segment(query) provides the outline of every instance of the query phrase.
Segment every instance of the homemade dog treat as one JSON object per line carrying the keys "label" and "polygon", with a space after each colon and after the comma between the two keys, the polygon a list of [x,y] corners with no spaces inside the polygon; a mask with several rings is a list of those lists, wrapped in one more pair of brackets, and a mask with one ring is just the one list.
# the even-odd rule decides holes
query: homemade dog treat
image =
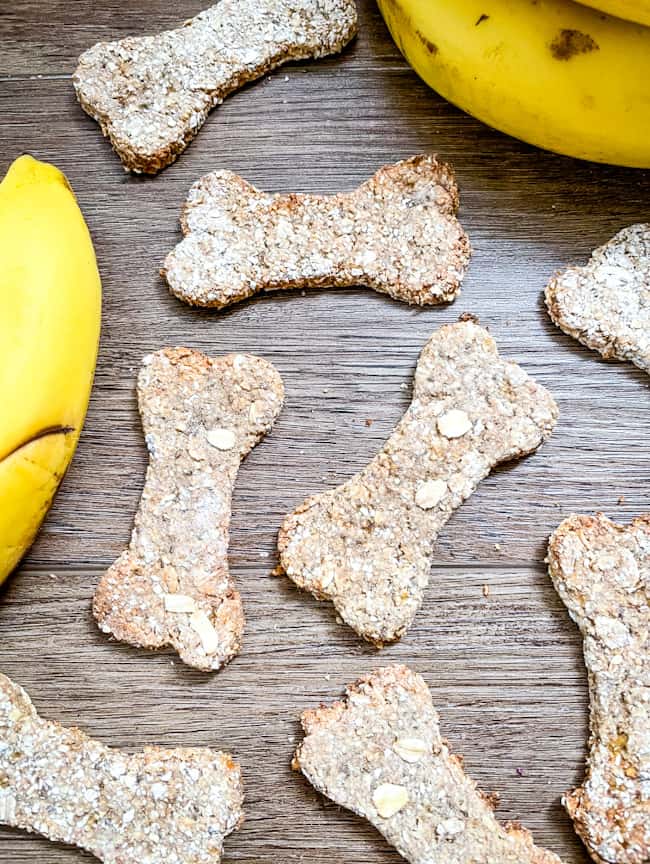
{"label": "homemade dog treat", "polygon": [[430,156],[421,155],[380,169],[372,178],[352,192],[326,196],[299,194],[273,195],[262,193],[233,172],[217,171],[201,178],[191,189],[181,219],[184,240],[169,254],[162,270],[173,294],[193,305],[223,307],[257,293],[292,288],[312,288],[365,286],[411,304],[424,305],[451,301],[457,296],[470,256],[470,243],[456,217],[459,204],[458,192],[451,167]]}
{"label": "homemade dog treat", "polygon": [[104,575],[95,594],[94,613],[101,629],[132,645],[155,648],[171,644],[185,663],[203,670],[217,670],[239,651],[244,619],[240,597],[229,574],[227,558],[232,490],[241,461],[272,426],[283,404],[283,384],[277,371],[268,361],[248,355],[230,355],[214,359],[187,348],[166,349],[145,358],[138,380],[139,405],[150,459],[145,485],[129,547]]}
{"label": "homemade dog treat", "polygon": [[586,776],[582,786],[566,795],[563,803],[574,822],[575,829],[598,864],[641,864],[650,860],[650,611],[648,604],[648,587],[650,583],[650,514],[637,519],[628,526],[620,526],[599,514],[595,516],[572,516],[563,522],[551,537],[549,547],[549,572],[555,587],[581,632],[590,693],[590,738]]}
{"label": "homemade dog treat", "polygon": [[530,833],[517,825],[501,825],[493,815],[493,798],[477,789],[476,784],[464,773],[461,759],[453,754],[439,732],[439,718],[424,680],[402,665],[379,669],[348,688],[346,700],[303,713],[302,722],[306,736],[296,752],[294,767],[299,768],[315,788],[333,801],[367,819],[412,864],[454,864],[476,862],[498,864],[560,864],[559,857],[534,845]]}
{"label": "homemade dog treat", "polygon": [[286,518],[279,535],[280,562],[287,575],[300,587],[310,591],[318,598],[332,600],[340,616],[360,635],[379,646],[400,637],[413,620],[430,577],[431,556],[438,531],[495,465],[534,451],[551,433],[559,413],[551,396],[516,364],[500,359],[495,342],[486,330],[469,321],[441,327],[430,339],[418,360],[412,404],[388,441],[366,468],[340,487],[310,498]]}
{"label": "homemade dog treat", "polygon": [[98,43],[82,55],[73,78],[77,97],[84,110],[100,124],[127,170],[154,174],[173,162],[200,130],[209,112],[232,92],[288,61],[320,57],[341,51],[356,33],[357,15],[354,0],[223,0],[176,29],[153,36],[131,37],[113,43]]}
{"label": "homemade dog treat", "polygon": [[40,718],[25,691],[0,674],[0,823],[43,835],[52,840],[75,845],[90,852],[106,864],[216,864],[220,860],[224,838],[242,823],[243,793],[239,768],[229,755],[204,748],[181,748],[169,750],[151,746],[133,756],[107,747],[74,728],[68,729]]}
{"label": "homemade dog treat", "polygon": [[551,280],[546,289],[546,301],[551,319],[560,329],[607,358],[614,357],[631,362],[650,374],[650,224],[636,224],[622,230],[607,243],[595,250],[589,263],[583,267],[571,267]]}

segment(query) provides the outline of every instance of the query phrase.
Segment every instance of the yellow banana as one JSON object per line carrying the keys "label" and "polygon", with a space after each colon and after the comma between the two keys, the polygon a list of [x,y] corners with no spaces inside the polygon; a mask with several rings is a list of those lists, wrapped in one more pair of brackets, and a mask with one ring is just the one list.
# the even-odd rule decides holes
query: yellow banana
{"label": "yellow banana", "polygon": [[589,160],[638,167],[650,166],[650,28],[606,15],[568,0],[377,0],[397,45],[419,75],[445,98],[497,129],[549,150]]}
{"label": "yellow banana", "polygon": [[650,0],[579,0],[582,4],[618,17],[645,25],[650,27]]}
{"label": "yellow banana", "polygon": [[0,584],[5,580],[31,544],[51,504],[55,492],[73,456],[87,408],[98,349],[101,308],[101,285],[91,238],[71,188],[63,174],[53,166],[23,155],[13,163],[0,186]]}

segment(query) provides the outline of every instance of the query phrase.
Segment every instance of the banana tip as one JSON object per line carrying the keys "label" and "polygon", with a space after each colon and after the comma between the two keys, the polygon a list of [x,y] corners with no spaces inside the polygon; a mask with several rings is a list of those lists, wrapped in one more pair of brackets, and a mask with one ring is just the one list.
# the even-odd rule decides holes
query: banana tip
{"label": "banana tip", "polygon": [[9,168],[0,186],[7,188],[19,188],[31,185],[51,182],[63,185],[72,192],[70,185],[65,176],[57,167],[49,163],[40,161],[34,157],[31,153],[25,152],[15,159]]}

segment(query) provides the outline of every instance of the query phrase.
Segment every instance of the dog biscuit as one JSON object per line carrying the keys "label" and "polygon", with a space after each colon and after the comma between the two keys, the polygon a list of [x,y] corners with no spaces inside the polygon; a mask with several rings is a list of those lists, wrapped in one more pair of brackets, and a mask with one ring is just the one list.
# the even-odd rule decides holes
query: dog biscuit
{"label": "dog biscuit", "polygon": [[453,754],[439,732],[439,718],[424,680],[403,665],[379,669],[348,688],[346,700],[302,714],[305,736],[297,751],[294,764],[320,793],[368,820],[410,864],[458,864],[462,862],[486,862],[502,864],[561,864],[558,856],[535,846],[529,832],[517,825],[501,825],[493,815],[493,797],[482,793],[464,772],[461,758]]}
{"label": "dog biscuit", "polygon": [[650,374],[650,224],[637,224],[624,229],[593,253],[590,261],[585,267],[572,267],[552,279],[546,289],[546,302],[551,318],[560,329],[606,358],[614,357],[631,362]]}
{"label": "dog biscuit", "polygon": [[558,413],[551,395],[516,364],[500,359],[495,342],[486,330],[469,321],[441,327],[426,344],[417,365],[412,403],[389,440],[365,469],[340,487],[309,498],[286,518],[279,535],[280,562],[284,571],[298,586],[333,602],[341,618],[363,637],[379,646],[398,639],[412,622],[428,584],[435,537],[452,514],[497,464],[533,452],[552,432]]}
{"label": "dog biscuit", "polygon": [[277,370],[264,359],[247,355],[230,355],[214,359],[186,348],[162,350],[145,358],[138,380],[138,398],[150,461],[130,545],[102,578],[95,594],[94,613],[101,629],[118,639],[140,647],[157,648],[170,644],[187,664],[206,671],[219,669],[238,652],[243,628],[242,602],[229,573],[227,558],[232,490],[241,461],[272,426],[283,404],[283,385]]}
{"label": "dog biscuit", "polygon": [[451,301],[457,297],[470,254],[470,244],[456,216],[459,204],[458,192],[451,167],[430,156],[421,155],[383,168],[353,192],[326,196],[299,194],[270,195],[260,192],[232,171],[217,171],[202,177],[191,189],[181,219],[184,240],[167,256],[162,272],[174,294],[189,304],[221,308],[257,293],[284,289],[365,286],[411,304],[424,305]]}
{"label": "dog biscuit", "polygon": [[173,162],[200,130],[210,111],[234,91],[288,61],[318,58],[341,51],[357,32],[357,16],[354,0],[222,0],[176,29],[153,36],[129,37],[117,42],[96,44],[82,55],[73,77],[77,97],[84,110],[99,123],[127,170],[154,174]]}
{"label": "dog biscuit", "polygon": [[219,864],[224,838],[242,822],[243,793],[239,768],[229,755],[204,748],[181,748],[169,750],[151,746],[133,756],[107,747],[78,730],[40,719],[25,691],[0,674],[0,823],[83,848],[107,864]]}
{"label": "dog biscuit", "polygon": [[650,859],[650,610],[648,604],[648,587],[650,583],[650,515],[641,516],[626,527],[613,523],[602,514],[594,516],[570,516],[554,532],[549,543],[549,573],[559,595],[582,633],[590,696],[590,736],[586,777],[581,787],[565,795],[564,804],[581,839],[597,864],[643,864]]}

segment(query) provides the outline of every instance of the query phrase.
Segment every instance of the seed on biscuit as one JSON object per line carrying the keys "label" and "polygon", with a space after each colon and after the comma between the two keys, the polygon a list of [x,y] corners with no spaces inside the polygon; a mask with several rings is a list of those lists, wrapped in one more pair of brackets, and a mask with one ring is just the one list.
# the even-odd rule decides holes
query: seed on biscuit
{"label": "seed on biscuit", "polygon": [[464,436],[472,427],[471,420],[465,411],[457,409],[452,409],[440,417],[437,422],[439,433],[449,439],[458,438]]}
{"label": "seed on biscuit", "polygon": [[178,594],[164,594],[163,599],[166,612],[181,613],[193,613],[197,609],[195,600],[190,596]]}
{"label": "seed on biscuit", "polygon": [[197,610],[190,616],[190,625],[199,636],[204,650],[206,654],[211,655],[215,654],[219,647],[219,637],[213,625],[207,615],[203,610]]}
{"label": "seed on biscuit", "polygon": [[160,576],[162,585],[168,593],[173,594],[177,592],[179,585],[177,573],[173,567],[167,565],[163,567]]}
{"label": "seed on biscuit", "polygon": [[377,787],[373,793],[373,803],[379,815],[383,818],[390,818],[396,814],[405,807],[409,800],[408,792],[405,787],[396,784],[388,783],[384,783]]}
{"label": "seed on biscuit", "polygon": [[263,417],[267,409],[267,407],[263,402],[259,401],[260,402],[253,402],[250,407],[249,414],[249,421],[253,424],[255,423]]}
{"label": "seed on biscuit", "polygon": [[236,434],[232,429],[222,428],[216,428],[206,432],[206,439],[210,445],[220,450],[225,451],[232,449],[235,445],[236,441]]}
{"label": "seed on biscuit", "polygon": [[457,817],[449,817],[438,824],[436,828],[436,834],[442,838],[452,837],[462,832],[465,828],[465,821]]}
{"label": "seed on biscuit", "polygon": [[16,798],[9,792],[8,794],[6,791],[0,790],[0,823],[7,824],[11,824],[15,818],[16,810]]}
{"label": "seed on biscuit", "polygon": [[429,480],[423,484],[417,489],[415,497],[415,502],[417,506],[425,510],[435,507],[444,497],[448,490],[446,482],[442,480]]}
{"label": "seed on biscuit", "polygon": [[205,448],[202,441],[198,441],[195,437],[188,441],[187,450],[188,455],[194,460],[198,462],[204,461],[206,457]]}
{"label": "seed on biscuit", "polygon": [[393,744],[393,748],[398,755],[405,761],[409,763],[417,763],[429,752],[429,748],[427,744],[423,739],[415,737],[402,737]]}

